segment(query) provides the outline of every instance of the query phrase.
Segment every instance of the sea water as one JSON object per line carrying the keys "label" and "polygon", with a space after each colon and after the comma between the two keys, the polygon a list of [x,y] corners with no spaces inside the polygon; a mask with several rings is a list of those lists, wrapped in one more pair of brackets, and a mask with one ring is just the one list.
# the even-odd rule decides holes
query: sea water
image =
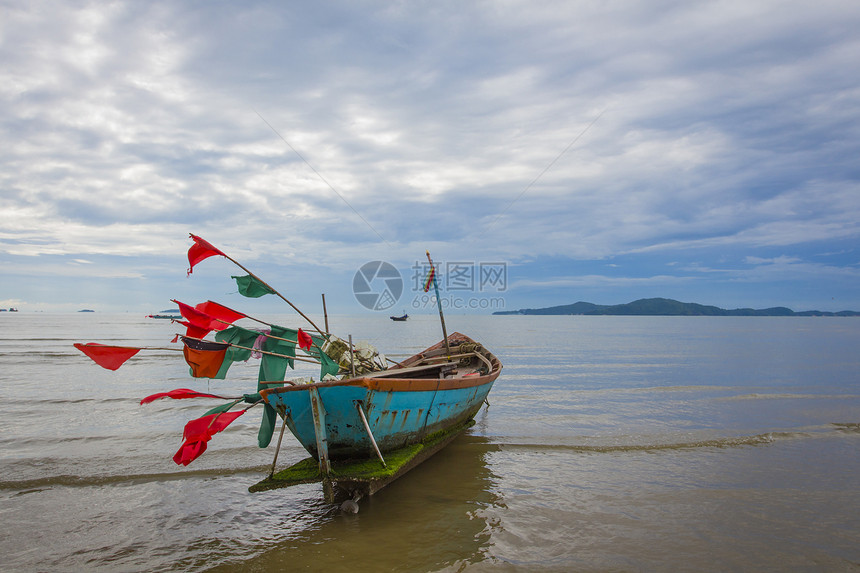
{"label": "sea water", "polygon": [[[448,331],[469,334],[496,354],[505,366],[474,426],[438,454],[374,496],[361,501],[358,515],[346,515],[324,501],[319,483],[253,494],[247,488],[268,474],[278,436],[267,450],[255,445],[260,408],[251,409],[209,443],[209,451],[185,469],[172,463],[186,422],[222,402],[203,399],[138,404],[143,396],[176,388],[190,388],[230,397],[255,390],[257,363],[234,364],[226,381],[192,380],[180,353],[170,348],[176,325],[135,315],[18,313],[0,313],[0,517],[0,568],[4,571],[687,571],[860,571],[860,318],[720,317],[447,316]],[[438,317],[417,316],[400,323],[369,315],[331,317],[331,331],[370,342],[397,361],[440,340]],[[73,348],[74,341],[166,348],[142,351],[115,372],[104,370]],[[279,469],[307,455],[288,432],[279,455]],[[281,324],[303,326],[293,315],[265,318]],[[317,375],[301,366],[297,375]]]}

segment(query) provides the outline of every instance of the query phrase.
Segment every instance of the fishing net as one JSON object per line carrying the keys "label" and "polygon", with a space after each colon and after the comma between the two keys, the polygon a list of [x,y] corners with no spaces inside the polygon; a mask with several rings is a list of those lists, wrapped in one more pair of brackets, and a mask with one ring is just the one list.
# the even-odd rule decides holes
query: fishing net
{"label": "fishing net", "polygon": [[323,351],[339,365],[345,371],[350,372],[354,361],[356,374],[365,374],[387,369],[386,357],[379,353],[376,348],[365,342],[361,341],[354,344],[352,353],[350,354],[349,343],[335,336],[331,336],[323,347]]}

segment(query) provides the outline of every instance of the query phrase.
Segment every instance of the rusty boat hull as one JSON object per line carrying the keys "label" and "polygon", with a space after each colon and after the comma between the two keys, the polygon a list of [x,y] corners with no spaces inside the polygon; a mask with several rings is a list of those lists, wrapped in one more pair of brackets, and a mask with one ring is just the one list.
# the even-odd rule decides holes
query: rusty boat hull
{"label": "rusty boat hull", "polygon": [[481,408],[503,366],[494,355],[469,337],[455,332],[448,337],[449,353],[444,340],[385,371],[371,373],[341,380],[272,388],[260,392],[263,399],[277,411],[296,438],[314,458],[319,459],[320,448],[332,460],[369,458],[375,455],[374,442],[382,454],[421,442],[428,437],[469,422]]}

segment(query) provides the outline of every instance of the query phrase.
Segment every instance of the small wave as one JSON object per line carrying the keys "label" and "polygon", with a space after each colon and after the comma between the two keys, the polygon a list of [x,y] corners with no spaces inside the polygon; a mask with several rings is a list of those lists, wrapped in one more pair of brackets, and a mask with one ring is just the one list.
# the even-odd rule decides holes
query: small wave
{"label": "small wave", "polygon": [[833,423],[832,425],[836,427],[837,431],[851,433],[860,433],[860,423]]}
{"label": "small wave", "polygon": [[0,438],[0,446],[16,447],[20,449],[28,448],[39,448],[47,446],[61,446],[69,444],[108,441],[117,441],[116,435],[91,435],[73,436],[67,435],[63,436],[41,435],[30,437],[13,436],[8,438]]}
{"label": "small wave", "polygon": [[41,488],[37,488],[20,491],[14,494],[16,496],[21,496],[35,493],[39,493],[47,490],[51,488],[45,488],[39,487]]}
{"label": "small wave", "polygon": [[76,405],[92,403],[105,404],[103,403],[126,402],[140,402],[140,398],[106,397],[95,396],[93,397],[67,398],[55,399],[47,398],[39,400],[40,404],[47,405],[57,405],[61,406],[68,405]]}
{"label": "small wave", "polygon": [[34,493],[59,486],[66,487],[85,487],[133,484],[213,477],[251,473],[263,474],[268,472],[271,466],[267,465],[263,466],[258,465],[249,467],[227,468],[217,468],[171,472],[131,474],[126,475],[84,476],[70,475],[66,474],[32,479],[11,481],[0,481],[0,490],[18,490],[16,495]]}
{"label": "small wave", "polygon": [[644,452],[666,450],[677,450],[711,448],[727,448],[766,445],[774,442],[779,439],[788,439],[804,437],[808,437],[808,434],[797,432],[769,432],[757,435],[698,440],[684,442],[640,444],[531,444],[500,441],[498,446],[503,449],[565,450],[563,451],[604,453],[615,452]]}
{"label": "small wave", "polygon": [[623,388],[625,387],[605,388],[575,390],[579,393],[608,394],[631,393],[629,394],[640,393],[648,394],[651,393],[662,393],[705,392],[709,393],[716,392],[724,392],[736,390],[736,387],[722,386],[696,385],[675,385],[673,386],[657,386],[635,387]]}
{"label": "small wave", "polygon": [[786,399],[813,400],[839,400],[858,399],[860,396],[847,394],[834,395],[824,394],[806,394],[784,393],[750,393],[733,396],[719,398],[715,400],[728,401],[753,400]]}

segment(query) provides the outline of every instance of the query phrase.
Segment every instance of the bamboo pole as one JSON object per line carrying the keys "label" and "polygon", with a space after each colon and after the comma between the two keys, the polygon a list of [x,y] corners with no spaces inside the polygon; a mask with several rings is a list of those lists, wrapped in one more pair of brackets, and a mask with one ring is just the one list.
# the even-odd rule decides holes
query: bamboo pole
{"label": "bamboo pole", "polygon": [[200,342],[221,344],[243,350],[247,350],[277,357],[307,362],[316,364],[320,364],[320,361],[308,358],[297,356],[291,356],[278,353],[246,347],[231,343],[205,340],[180,334],[177,335],[181,337]]}
{"label": "bamboo pole", "polygon": [[94,345],[98,344],[100,347],[107,348],[119,348],[133,350],[154,350],[177,351],[181,351],[181,349],[173,347],[137,347],[118,345],[107,345],[99,343],[79,343],[85,346],[90,345],[90,344]]}
{"label": "bamboo pole", "polygon": [[406,366],[402,363],[392,359],[386,355],[385,357],[387,361],[402,367],[404,367]]}
{"label": "bamboo pole", "polygon": [[329,327],[328,318],[325,297],[325,293],[321,293],[322,298],[322,302],[324,317],[324,322],[325,326],[326,334],[330,334]]}
{"label": "bamboo pole", "polygon": [[492,363],[479,352],[472,352],[468,353],[444,356],[426,357],[417,362],[420,363],[428,362],[432,361],[445,360],[449,361],[456,358],[461,358],[473,356],[479,359],[488,369],[488,371],[492,371]]}
{"label": "bamboo pole", "polygon": [[[260,319],[235,310],[220,304],[221,303],[215,303],[232,311],[242,315],[243,317],[267,326],[272,327],[286,328]],[[322,295],[324,314],[325,317],[326,333],[322,335],[327,338],[330,336],[328,331],[329,327],[325,301],[325,294]],[[298,344],[298,342],[292,340],[270,335],[265,335],[276,339]],[[225,324],[233,324],[229,322],[212,316],[213,319]],[[350,337],[349,342],[350,349],[354,348]],[[361,361],[366,365],[371,364],[371,363],[365,360]],[[387,360],[396,364],[401,364],[388,358]],[[176,322],[175,318],[172,322]]]}
{"label": "bamboo pole", "polygon": [[439,293],[438,285],[433,263],[429,251],[427,249],[426,254],[431,267],[432,277],[441,324],[446,350],[449,356],[451,353],[442,307],[441,299]]}
{"label": "bamboo pole", "polygon": [[[209,246],[217,251],[217,254],[223,256],[262,284],[290,306],[301,316],[321,335],[323,335],[323,333],[317,325],[287,298],[258,276],[236,260],[219,249],[216,248],[207,242]],[[196,241],[199,237],[195,238],[194,234],[190,234],[190,237]]]}
{"label": "bamboo pole", "polygon": [[[277,336],[263,332],[259,332],[259,335],[262,336],[291,343],[297,345],[299,344],[298,340],[294,340]],[[214,319],[225,324],[230,324],[233,326],[231,322],[216,318]],[[300,349],[306,352],[306,350],[300,347]],[[268,325],[271,326],[278,326],[276,325]],[[268,324],[267,322],[262,324]],[[251,318],[250,316],[246,318]],[[261,320],[257,322],[262,322]],[[242,328],[241,326],[237,328]],[[254,330],[250,332],[255,332]]]}
{"label": "bamboo pole", "polygon": [[350,364],[351,370],[351,377],[354,378],[356,374],[355,367],[354,351],[353,350],[352,336],[350,333],[349,338]]}
{"label": "bamboo pole", "polygon": [[[242,315],[243,317],[254,321],[269,327],[272,328],[282,328],[292,330],[292,329],[264,321],[236,310],[230,308],[223,305],[219,305],[227,309]],[[298,345],[298,341],[272,335],[260,332],[260,335],[292,343]],[[235,326],[233,323],[216,317],[211,317],[212,319],[224,324]],[[178,322],[178,319],[171,319],[172,322]],[[302,350],[306,352],[303,348]]]}
{"label": "bamboo pole", "polygon": [[306,315],[289,300],[263,280],[240,263],[228,255],[224,254],[225,257],[251,276],[269,289],[290,306],[316,330],[320,335],[324,334],[322,330]]}

